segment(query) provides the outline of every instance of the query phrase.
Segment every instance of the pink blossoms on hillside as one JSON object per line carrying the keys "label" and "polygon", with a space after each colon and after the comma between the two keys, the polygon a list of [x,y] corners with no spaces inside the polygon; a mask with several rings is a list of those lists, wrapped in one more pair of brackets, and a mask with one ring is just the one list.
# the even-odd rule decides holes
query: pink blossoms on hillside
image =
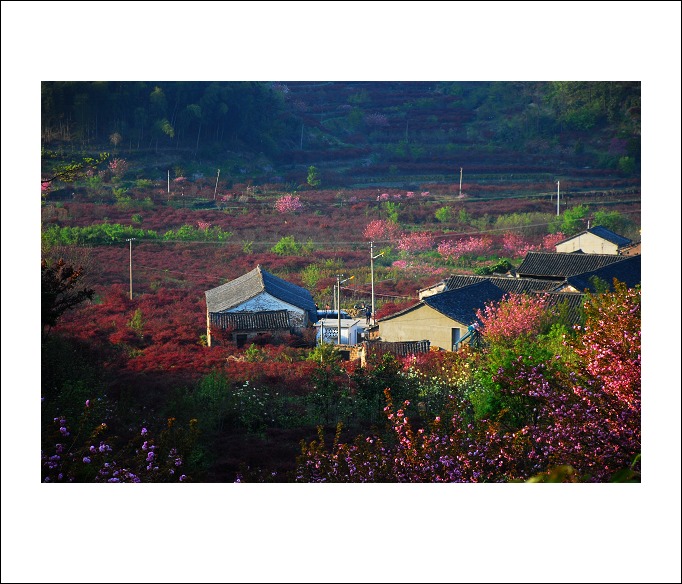
{"label": "pink blossoms on hillside", "polygon": [[277,200],[275,204],[275,208],[278,212],[283,213],[291,213],[297,211],[302,208],[302,204],[299,197],[291,195],[285,195]]}

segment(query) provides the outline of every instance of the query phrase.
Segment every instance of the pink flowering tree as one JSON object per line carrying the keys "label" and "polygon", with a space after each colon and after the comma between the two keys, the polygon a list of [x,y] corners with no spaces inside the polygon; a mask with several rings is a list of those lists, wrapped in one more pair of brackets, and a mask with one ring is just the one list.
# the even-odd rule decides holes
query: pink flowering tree
{"label": "pink flowering tree", "polygon": [[288,194],[279,198],[275,204],[275,209],[280,213],[292,213],[297,211],[301,209],[303,205],[302,204],[299,197]]}
{"label": "pink flowering tree", "polygon": [[492,239],[486,236],[476,237],[471,236],[471,237],[464,239],[458,241],[455,247],[455,250],[458,255],[463,255],[474,256],[482,254],[489,251],[492,245]]}
{"label": "pink flowering tree", "polygon": [[561,231],[556,233],[550,234],[544,236],[542,244],[542,249],[549,251],[555,251],[556,245],[560,242],[567,238]]}
{"label": "pink flowering tree", "polygon": [[211,223],[210,222],[200,221],[198,223],[198,229],[205,231],[206,231],[211,227]]}
{"label": "pink flowering tree", "polygon": [[368,241],[395,241],[400,235],[400,230],[397,224],[391,221],[385,220],[374,220],[369,223],[364,230],[363,235]]}
{"label": "pink flowering tree", "polygon": [[429,232],[419,232],[415,233],[407,233],[402,235],[399,240],[397,246],[400,251],[411,252],[427,251],[433,248],[435,243],[434,237]]}
{"label": "pink flowering tree", "polygon": [[510,294],[501,301],[486,304],[484,310],[477,310],[477,317],[482,323],[482,332],[487,341],[497,343],[510,341],[540,333],[548,321],[547,298],[543,295]]}
{"label": "pink flowering tree", "polygon": [[526,248],[528,244],[520,234],[516,232],[506,232],[503,236],[503,249],[506,254],[513,258],[523,257],[522,249]]}

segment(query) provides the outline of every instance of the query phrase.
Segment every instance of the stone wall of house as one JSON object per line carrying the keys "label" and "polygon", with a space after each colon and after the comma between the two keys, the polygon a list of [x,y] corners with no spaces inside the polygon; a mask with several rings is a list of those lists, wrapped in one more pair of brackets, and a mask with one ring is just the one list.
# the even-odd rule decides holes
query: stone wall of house
{"label": "stone wall of house", "polygon": [[280,310],[287,310],[289,314],[291,326],[300,329],[306,327],[308,323],[307,315],[304,310],[282,301],[265,292],[229,310],[229,312],[244,312],[242,311],[254,312]]}

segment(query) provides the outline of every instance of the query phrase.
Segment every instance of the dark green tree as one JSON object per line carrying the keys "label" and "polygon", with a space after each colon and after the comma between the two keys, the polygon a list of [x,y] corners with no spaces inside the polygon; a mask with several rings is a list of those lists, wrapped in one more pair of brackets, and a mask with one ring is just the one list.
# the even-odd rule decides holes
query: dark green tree
{"label": "dark green tree", "polygon": [[60,259],[53,264],[44,259],[41,262],[41,321],[44,337],[48,334],[50,329],[54,326],[63,313],[86,300],[92,300],[95,291],[82,285],[83,272],[81,266],[77,269]]}

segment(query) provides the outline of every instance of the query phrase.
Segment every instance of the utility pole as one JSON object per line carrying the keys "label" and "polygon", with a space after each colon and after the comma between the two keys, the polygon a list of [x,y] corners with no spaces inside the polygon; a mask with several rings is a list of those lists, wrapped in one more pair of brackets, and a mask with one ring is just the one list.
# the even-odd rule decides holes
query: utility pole
{"label": "utility pole", "polygon": [[460,174],[459,191],[459,195],[461,198],[462,194],[462,181],[463,173],[463,169],[461,166],[460,170]]}
{"label": "utility pole", "polygon": [[168,170],[167,177],[167,182],[168,188],[167,186],[168,192],[169,195],[170,193],[170,170]]}
{"label": "utility pole", "polygon": [[130,293],[130,300],[134,299],[133,298],[132,277],[132,241],[136,240],[136,238],[130,238],[125,240],[129,242],[129,271]]}
{"label": "utility pole", "polygon": [[345,274],[337,274],[337,283],[336,287],[337,291],[337,319],[338,323],[337,338],[337,345],[341,345],[341,325],[340,292],[340,288],[341,284],[346,282],[354,278],[354,275],[341,281],[340,278]]}
{"label": "utility pole", "polygon": [[337,330],[337,346],[340,346],[341,342],[341,326],[340,303],[340,283],[341,283],[340,279],[342,275],[337,275],[337,297],[338,301],[336,302],[337,306],[338,327]]}
{"label": "utility pole", "polygon": [[370,244],[371,271],[371,307],[373,324],[375,324],[375,305],[374,282],[374,260],[384,254],[384,252],[379,253],[375,256],[373,253],[373,241]]}
{"label": "utility pole", "polygon": [[214,200],[216,200],[217,193],[217,189],[220,172],[220,169],[218,169],[216,183],[214,191]]}
{"label": "utility pole", "polygon": [[560,202],[560,181],[557,181],[557,216],[559,216],[560,212],[560,206],[559,208]]}

